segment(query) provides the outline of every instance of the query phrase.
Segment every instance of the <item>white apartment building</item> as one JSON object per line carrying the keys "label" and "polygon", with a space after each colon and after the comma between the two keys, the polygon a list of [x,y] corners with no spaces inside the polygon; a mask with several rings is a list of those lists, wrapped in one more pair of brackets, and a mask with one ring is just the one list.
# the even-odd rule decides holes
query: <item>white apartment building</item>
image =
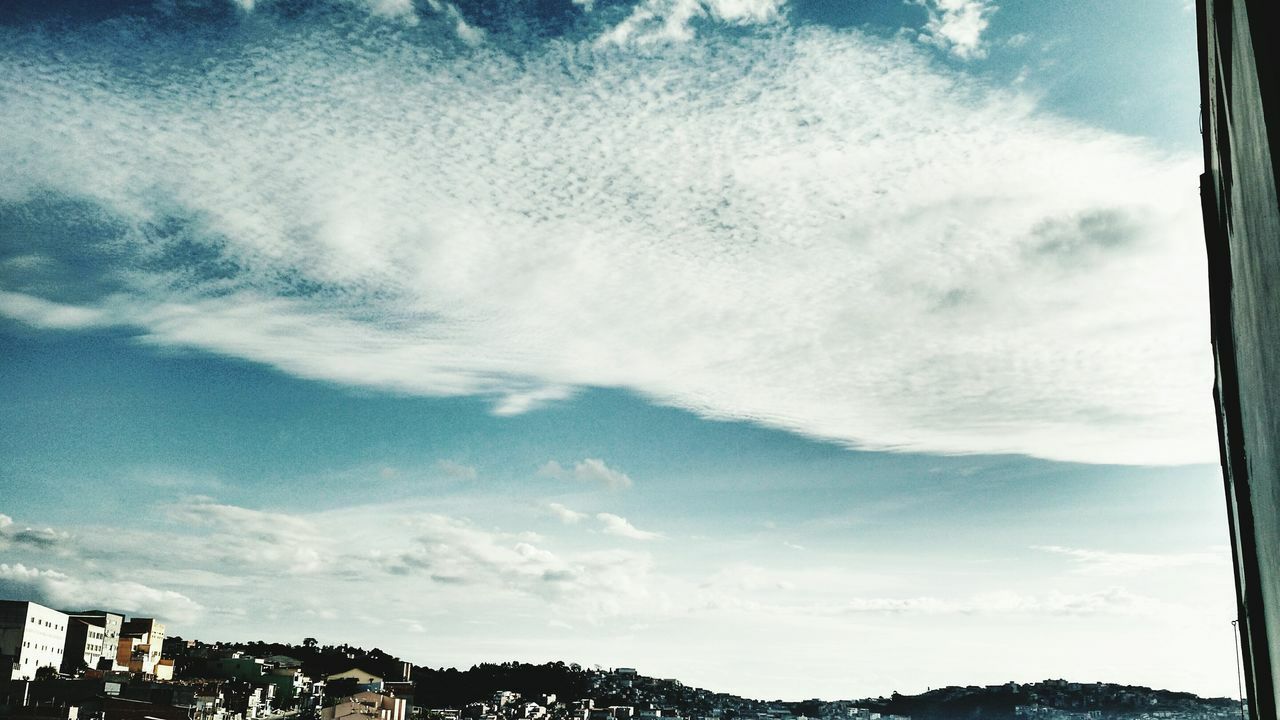
{"label": "white apartment building", "polygon": [[75,672],[79,667],[96,668],[103,655],[105,629],[89,622],[82,618],[73,615],[68,617],[68,625],[61,663],[63,672]]}
{"label": "white apartment building", "polygon": [[[119,663],[117,659],[120,633],[124,617],[120,614],[97,610],[68,613],[70,618],[68,640],[71,645],[79,638],[74,636],[77,620],[97,627],[101,632],[101,650],[99,659],[96,663],[90,663],[86,653],[85,661],[92,667],[103,670],[127,670],[129,665]],[[73,651],[69,649],[64,651],[68,656]]]}
{"label": "white apartment building", "polygon": [[32,680],[38,668],[48,666],[59,668],[62,664],[68,621],[66,614],[33,602],[0,600],[0,656],[4,656],[12,662],[12,670],[8,672],[0,666],[0,675],[6,675],[11,679]]}

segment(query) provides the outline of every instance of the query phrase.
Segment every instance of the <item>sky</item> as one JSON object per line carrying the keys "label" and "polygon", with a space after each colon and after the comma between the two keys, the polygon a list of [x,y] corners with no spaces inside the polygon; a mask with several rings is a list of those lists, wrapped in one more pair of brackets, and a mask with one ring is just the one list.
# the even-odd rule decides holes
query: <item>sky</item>
{"label": "sky", "polygon": [[1024,0],[146,0],[50,3],[22,0],[0,9],[0,596],[158,616],[186,639],[348,642],[435,667],[510,660],[596,663],[759,698],[846,698],[1048,678],[1133,683],[1227,697],[1236,692],[1232,576],[1217,455],[1198,179],[1200,168],[1194,10],[1185,0],[1047,3]]}

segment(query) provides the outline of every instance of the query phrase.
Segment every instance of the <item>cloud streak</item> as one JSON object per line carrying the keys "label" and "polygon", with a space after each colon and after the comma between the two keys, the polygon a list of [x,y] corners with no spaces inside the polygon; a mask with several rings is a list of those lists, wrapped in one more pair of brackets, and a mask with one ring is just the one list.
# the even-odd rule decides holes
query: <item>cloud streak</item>
{"label": "cloud streak", "polygon": [[629,475],[606,465],[602,459],[588,458],[575,463],[571,469],[563,466],[557,461],[551,460],[541,466],[538,470],[538,476],[559,479],[572,479],[585,483],[599,485],[612,490],[622,490],[633,487],[633,482]]}
{"label": "cloud streak", "polygon": [[634,540],[650,540],[662,537],[659,533],[641,530],[625,518],[611,513],[597,513],[596,518],[600,523],[604,533]]}
{"label": "cloud streak", "polygon": [[1083,549],[1052,545],[1048,546],[1032,546],[1032,549],[1068,558],[1073,562],[1075,572],[1086,575],[1105,576],[1130,576],[1136,573],[1164,569],[1185,568],[1191,566],[1220,566],[1226,564],[1227,559],[1224,552],[1150,553],[1138,553]]}
{"label": "cloud streak", "polygon": [[478,471],[475,467],[447,459],[443,459],[436,462],[435,467],[438,471],[449,477],[464,480],[475,480],[478,476]]}
{"label": "cloud streak", "polygon": [[[283,30],[252,47],[238,45],[187,68],[169,63],[164,35],[143,49],[103,29],[82,44],[115,48],[130,61],[114,66],[71,52],[75,38],[7,35],[0,57],[0,200],[19,207],[50,195],[87,201],[111,219],[109,278],[123,289],[95,300],[75,300],[6,277],[0,313],[40,328],[131,327],[149,344],[195,348],[272,365],[299,377],[414,394],[489,396],[500,414],[527,412],[586,387],[617,387],[712,418],[755,422],[863,448],[956,453],[1020,453],[1061,460],[1134,463],[1207,462],[1216,458],[1211,407],[1194,157],[1166,157],[1133,140],[1049,117],[1023,95],[991,90],[936,65],[908,42],[816,29],[791,29],[638,49],[565,39],[514,56],[497,49],[450,50],[426,22],[411,35]],[[763,4],[708,5],[729,22],[767,16]]]}
{"label": "cloud streak", "polygon": [[588,516],[584,513],[570,509],[562,504],[553,502],[548,504],[548,509],[550,513],[564,524],[576,524]]}

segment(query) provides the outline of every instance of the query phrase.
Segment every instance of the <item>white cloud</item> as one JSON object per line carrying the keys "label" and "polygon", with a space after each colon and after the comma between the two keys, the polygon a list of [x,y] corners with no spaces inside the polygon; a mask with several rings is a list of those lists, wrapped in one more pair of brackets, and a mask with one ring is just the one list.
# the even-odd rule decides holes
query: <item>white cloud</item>
{"label": "white cloud", "polygon": [[[355,48],[336,33],[285,34],[260,48],[271,61],[250,66],[232,51],[195,74],[150,75],[144,63],[127,71],[60,61],[28,37],[0,54],[0,198],[14,203],[48,190],[98,203],[125,228],[114,257],[146,259],[169,248],[154,229],[176,216],[182,229],[173,244],[196,243],[237,271],[217,279],[128,268],[120,295],[76,306],[9,292],[0,311],[40,327],[130,326],[155,345],[190,347],[269,364],[295,376],[414,394],[489,396],[499,413],[523,413],[584,387],[617,387],[712,418],[753,421],[863,448],[956,453],[1021,453],[1061,460],[1139,463],[1212,462],[1217,457],[1211,404],[1204,390],[1211,378],[1194,153],[1170,158],[1135,141],[1047,116],[1024,95],[995,91],[938,68],[908,43],[814,29],[782,30],[757,37],[630,50],[552,43],[511,64],[497,51],[445,57],[400,35],[372,35]],[[718,3],[703,11],[744,21],[761,16],[763,5]]]}
{"label": "white cloud", "polygon": [[795,589],[795,583],[781,574],[759,566],[746,563],[739,563],[716,572],[702,584],[702,588],[711,588],[725,590],[732,592],[752,592],[764,590],[780,590],[787,591]]}
{"label": "white cloud", "polygon": [[[550,601],[571,611],[578,618],[594,621],[606,617],[635,613],[655,602],[666,602],[648,587],[651,582],[651,560],[647,555],[623,551],[579,551],[567,554],[559,554],[518,539],[518,535],[483,529],[468,521],[430,514],[419,520],[418,527],[421,533],[409,549],[387,557],[385,567],[395,575],[426,577],[440,591],[455,587],[465,590],[465,597],[473,598],[477,592],[513,592]],[[630,531],[645,539],[650,535],[631,527]]]}
{"label": "white cloud", "polygon": [[575,524],[585,518],[586,514],[581,512],[575,511],[559,503],[548,503],[548,508],[551,513],[564,524]]}
{"label": "white cloud", "polygon": [[[413,0],[335,0],[334,4],[340,4],[361,9],[376,17],[400,21],[408,25],[416,25],[419,19],[414,8]],[[275,0],[228,0],[234,5],[246,12],[254,12],[258,7],[271,5]],[[438,0],[429,0],[434,8]]]}
{"label": "white cloud", "polygon": [[[624,637],[636,632],[646,640],[628,644],[627,652],[649,664],[668,656],[671,640],[719,643],[745,652],[765,641],[780,648],[770,665],[747,669],[747,686],[770,682],[778,668],[805,661],[817,646],[829,654],[821,665],[845,663],[831,687],[848,681],[847,665],[866,655],[847,648],[879,647],[873,663],[899,677],[930,655],[940,634],[962,638],[961,647],[1031,638],[1054,652],[1018,658],[1018,668],[1037,662],[1035,673],[1051,673],[1066,653],[1083,656],[1082,669],[1094,668],[1099,647],[1134,658],[1149,657],[1150,639],[1176,635],[1176,647],[1195,647],[1191,657],[1161,652],[1150,677],[1193,677],[1217,666],[1213,653],[1222,648],[1220,629],[1233,610],[1229,571],[1216,582],[1198,566],[1170,585],[1129,576],[1119,588],[1114,578],[1018,566],[1023,547],[1012,548],[1005,582],[992,575],[993,558],[984,558],[975,574],[947,562],[940,574],[927,557],[907,561],[847,547],[835,554],[825,546],[803,555],[786,552],[768,532],[751,563],[718,564],[743,552],[742,537],[712,533],[695,544],[647,543],[642,551],[598,548],[613,542],[601,533],[576,533],[554,540],[492,525],[501,514],[486,510],[483,523],[433,511],[439,499],[336,508],[327,512],[266,511],[192,497],[192,514],[141,506],[127,528],[79,526],[69,544],[82,544],[55,567],[13,556],[40,552],[18,547],[0,567],[0,596],[42,599],[59,606],[89,604],[162,617],[176,634],[210,640],[251,636],[320,637],[324,643],[366,641],[411,660],[426,651],[441,664],[470,664],[523,645],[508,640],[513,635],[572,657],[604,657]],[[309,572],[294,572],[291,545],[302,541],[319,551],[324,562]],[[974,665],[981,672],[1008,677],[1010,664]],[[959,651],[938,665],[937,678],[953,673]],[[565,625],[591,632],[563,633]],[[686,676],[677,665],[666,674]],[[892,654],[906,642],[911,652]]]}
{"label": "white cloud", "polygon": [[904,598],[856,598],[833,610],[849,613],[943,615],[970,614],[1023,615],[1114,615],[1151,617],[1156,613],[1168,619],[1186,615],[1185,609],[1148,597],[1137,595],[1121,588],[1109,588],[1086,593],[1072,593],[1052,592],[1041,595],[1031,595],[1005,591],[990,592],[959,599],[947,599],[927,596]]}
{"label": "white cloud", "polygon": [[[624,20],[602,35],[597,42],[602,45],[634,43],[647,44],[658,42],[686,41],[695,37],[691,22],[703,17],[734,25],[766,24],[779,20],[785,0],[642,0]],[[594,6],[594,0],[573,0],[589,10]]]}
{"label": "white cloud", "polygon": [[999,590],[958,597],[925,595],[901,597],[855,597],[839,601],[827,599],[805,599],[806,593],[789,593],[798,586],[785,579],[788,574],[741,565],[718,574],[702,585],[697,596],[701,610],[731,611],[776,617],[808,617],[833,619],[845,616],[871,615],[928,617],[965,616],[1037,617],[1045,619],[1088,616],[1140,617],[1158,623],[1186,621],[1195,614],[1189,608],[1115,587],[1075,593],[1052,591],[1039,594]]}
{"label": "white cloud", "polygon": [[495,404],[493,411],[495,415],[504,416],[518,415],[552,402],[565,399],[571,396],[572,392],[569,388],[558,386],[543,386],[528,390],[519,390],[507,391]]}
{"label": "white cloud", "polygon": [[28,526],[20,527],[14,523],[13,518],[0,513],[0,548],[20,546],[37,551],[47,551],[63,552],[71,539],[71,535],[64,531],[58,531],[50,527],[38,528]]}
{"label": "white cloud", "polygon": [[982,35],[989,25],[990,17],[999,7],[991,0],[917,0],[928,10],[928,20],[920,35],[922,41],[947,50],[956,57],[967,60],[985,57],[986,53],[982,40]]}
{"label": "white cloud", "polygon": [[166,550],[173,551],[180,547],[193,565],[200,563],[215,569],[235,568],[239,574],[286,575],[322,574],[331,571],[349,539],[336,534],[322,520],[291,513],[262,511],[218,502],[210,498],[191,497],[167,506],[169,518],[192,532],[176,537]]}
{"label": "white cloud", "polygon": [[[431,597],[435,606],[475,613],[481,604],[507,612],[522,606],[555,616],[561,613],[592,623],[662,608],[670,603],[653,583],[652,560],[646,553],[579,546],[559,553],[547,548],[539,534],[483,527],[464,518],[428,512],[404,504],[345,507],[320,513],[269,512],[192,496],[179,503],[147,509],[169,523],[147,528],[83,528],[87,541],[64,536],[60,570],[41,570],[19,562],[0,565],[0,596],[38,599],[59,606],[94,605],[139,612],[151,610],[176,622],[212,621],[201,609],[224,616],[251,606],[258,618],[270,622],[302,613],[323,619],[374,611],[367,591],[371,583],[388,590],[387,599]],[[11,555],[43,557],[44,548],[10,543]],[[622,522],[636,538],[650,536]],[[2,540],[16,524],[10,520]]]}
{"label": "white cloud", "polygon": [[[484,41],[485,37],[484,31],[469,24],[456,6],[452,3],[439,0],[427,0],[429,6],[434,12],[442,15],[453,24],[454,34],[465,43],[473,46],[478,45]],[[408,11],[412,12],[412,5],[410,0],[405,0],[410,6]]]}
{"label": "white cloud", "polygon": [[419,21],[412,0],[356,0],[355,4],[365,7],[373,15],[402,21],[410,25],[415,25]]}
{"label": "white cloud", "polygon": [[191,622],[200,615],[202,608],[200,604],[183,594],[168,590],[159,589],[126,579],[108,578],[77,578],[55,570],[25,566],[21,563],[0,563],[0,595],[17,598],[30,598],[57,608],[77,608],[100,607],[116,609],[132,614],[141,614],[158,617],[177,623]]}
{"label": "white cloud", "polygon": [[436,468],[441,472],[450,477],[466,480],[475,480],[478,476],[478,472],[475,467],[447,459],[443,459],[436,462]]}
{"label": "white cloud", "polygon": [[1139,553],[1093,550],[1050,545],[1046,546],[1032,546],[1033,549],[1067,557],[1073,561],[1075,571],[1083,574],[1103,576],[1129,576],[1139,572],[1171,568],[1181,568],[1198,565],[1214,565],[1223,566],[1229,564],[1229,559],[1224,552],[1148,553]]}
{"label": "white cloud", "polygon": [[1005,39],[1004,44],[1009,47],[1016,48],[1026,45],[1031,39],[1031,35],[1027,33],[1017,33]]}
{"label": "white cloud", "polygon": [[[373,17],[400,23],[410,27],[416,26],[422,21],[412,0],[335,0],[335,2],[363,10]],[[469,45],[478,45],[484,41],[485,33],[482,29],[472,26],[453,3],[442,0],[425,0],[431,11],[447,20],[451,24],[455,37]],[[258,0],[230,0],[236,5],[246,12],[253,12],[259,5]],[[263,0],[265,4],[272,0]]]}
{"label": "white cloud", "polygon": [[630,523],[626,518],[610,513],[597,513],[596,518],[600,523],[604,533],[635,540],[649,540],[660,538],[661,534],[653,532],[640,530]]}
{"label": "white cloud", "polygon": [[26,294],[0,290],[0,315],[31,325],[44,328],[68,330],[85,329],[110,325],[112,321],[107,313],[100,309],[81,307],[57,303]]}
{"label": "white cloud", "polygon": [[572,469],[565,468],[558,461],[550,460],[539,468],[538,472],[539,476],[561,479],[575,479],[581,482],[598,484],[610,489],[617,490],[632,488],[633,482],[629,475],[608,466],[600,459],[587,458],[574,464]]}

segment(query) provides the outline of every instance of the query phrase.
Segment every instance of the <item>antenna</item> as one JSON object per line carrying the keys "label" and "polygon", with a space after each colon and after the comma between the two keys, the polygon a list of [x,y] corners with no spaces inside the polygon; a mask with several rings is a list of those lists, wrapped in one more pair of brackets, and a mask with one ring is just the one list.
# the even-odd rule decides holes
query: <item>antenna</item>
{"label": "antenna", "polygon": [[1231,623],[1233,630],[1233,638],[1235,643],[1236,657],[1236,663],[1238,686],[1239,707],[1242,720],[1247,720],[1243,697],[1242,665],[1240,654],[1240,641],[1238,624],[1238,620],[1232,620]]}

